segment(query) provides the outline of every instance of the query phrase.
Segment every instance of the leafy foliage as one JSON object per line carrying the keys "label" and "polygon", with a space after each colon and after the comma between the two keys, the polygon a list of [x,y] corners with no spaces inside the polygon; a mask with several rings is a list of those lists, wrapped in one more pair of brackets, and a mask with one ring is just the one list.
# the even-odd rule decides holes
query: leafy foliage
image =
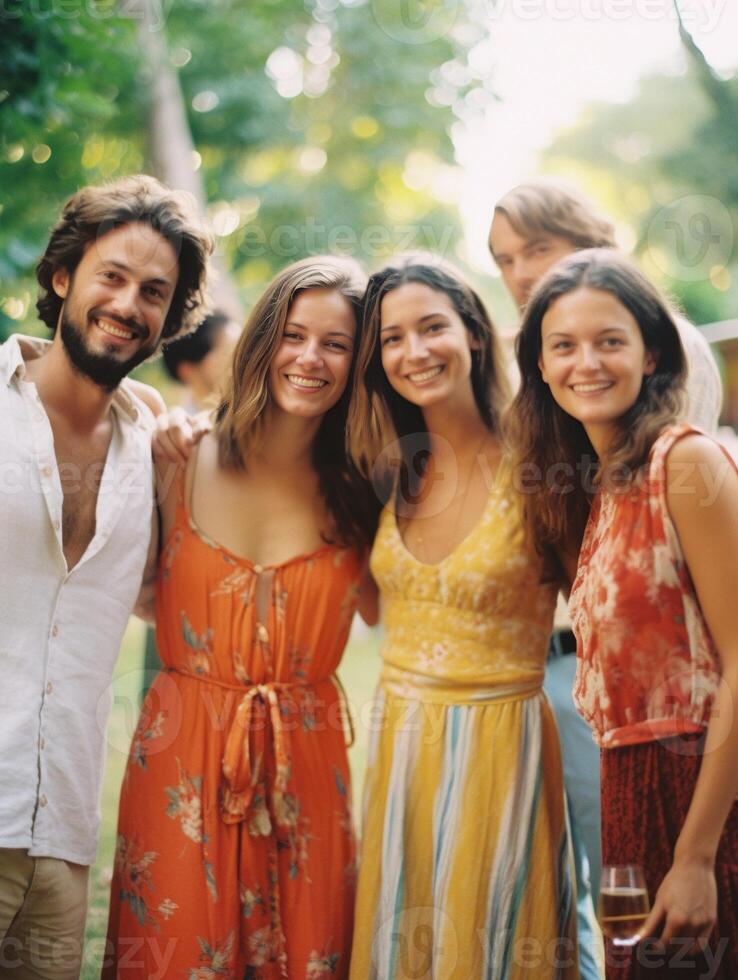
{"label": "leafy foliage", "polygon": [[[453,105],[474,82],[461,68],[465,51],[478,35],[469,24],[424,44],[403,44],[384,30],[375,15],[375,4],[352,0],[163,0],[152,28],[164,31],[170,60],[178,73],[220,251],[247,301],[279,267],[306,254],[324,251],[347,252],[374,262],[400,247],[449,249],[460,235],[454,211],[437,199],[453,178],[450,128],[454,120]],[[147,168],[149,96],[152,86],[140,8],[129,1],[114,15],[111,0],[81,0],[69,16],[39,14],[20,4],[4,14],[0,45],[0,98],[3,102],[0,142],[0,280],[9,299],[0,309],[0,331],[34,324],[35,285],[30,274],[61,204],[80,185]]]}
{"label": "leafy foliage", "polygon": [[[653,76],[642,80],[637,96],[626,104],[595,104],[589,107],[574,127],[557,138],[544,155],[547,169],[576,177],[602,200],[623,225],[623,244],[633,245],[647,269],[672,293],[695,322],[704,323],[732,316],[738,297],[738,172],[738,78],[722,80],[692,64],[686,73],[675,76]],[[712,225],[697,220],[683,229],[685,240],[692,234],[694,254],[699,256],[700,236],[711,227],[725,237],[725,248],[717,251],[714,265],[705,262],[703,271],[687,268],[687,274],[679,275],[678,261],[664,260],[655,246],[655,229],[664,210],[685,199],[699,210],[707,195],[706,217]],[[680,240],[664,243],[678,254]],[[678,106],[678,111],[664,112],[665,105]]]}
{"label": "leafy foliage", "polygon": [[[110,6],[81,3],[65,17],[54,15],[45,5],[5,4],[0,15],[0,172],[0,286],[16,280],[14,318],[34,319],[35,288],[28,276],[41,251],[60,204],[82,184],[140,168],[143,162],[138,126],[135,34],[132,23],[111,15]],[[0,339],[13,323],[6,311],[0,315]]]}
{"label": "leafy foliage", "polygon": [[[241,0],[222,0],[207,17],[207,30],[193,28],[196,0],[177,7],[168,25],[170,39],[192,55],[180,73],[195,142],[202,157],[209,200],[229,203],[239,216],[224,214],[240,224],[222,244],[241,287],[260,282],[286,262],[317,251],[347,251],[373,261],[400,246],[427,247],[454,241],[458,234],[457,219],[428,192],[432,180],[451,164],[450,110],[433,106],[427,98],[434,69],[453,58],[456,48],[448,36],[413,48],[386,35],[375,20],[369,4],[314,3],[246,4]],[[208,112],[193,111],[204,91],[216,105]],[[408,166],[417,172],[406,180]]]}

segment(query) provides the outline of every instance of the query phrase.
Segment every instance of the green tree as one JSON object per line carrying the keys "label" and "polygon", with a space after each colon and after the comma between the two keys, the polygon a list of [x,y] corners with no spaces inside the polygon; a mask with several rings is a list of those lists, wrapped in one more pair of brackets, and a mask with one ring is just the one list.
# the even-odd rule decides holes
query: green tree
{"label": "green tree", "polygon": [[157,7],[156,23],[144,28],[133,4],[126,3],[126,17],[113,15],[109,0],[87,0],[74,18],[40,17],[19,6],[5,13],[0,51],[0,98],[4,98],[0,144],[0,278],[3,283],[5,328],[33,322],[35,289],[30,273],[62,200],[82,184],[153,166],[156,132],[151,132],[153,80],[141,30],[151,29],[179,79],[199,170],[222,257],[246,301],[278,267],[307,253],[324,250],[347,251],[374,262],[398,247],[452,248],[460,232],[454,209],[438,201],[438,191],[453,175],[453,154],[449,131],[462,98],[477,82],[464,67],[465,52],[480,34],[473,24],[456,24],[425,43],[406,43],[384,19],[385,0],[180,0]]}
{"label": "green tree", "polygon": [[243,5],[242,0],[220,0],[204,31],[193,14],[199,3],[177,5],[167,25],[171,49],[183,64],[179,74],[190,113],[190,124],[203,167],[216,230],[238,225],[220,241],[242,289],[258,284],[285,262],[319,250],[346,250],[372,261],[400,246],[451,246],[460,232],[454,213],[436,201],[431,191],[453,161],[448,129],[454,118],[450,108],[431,104],[434,70],[453,62],[460,49],[447,34],[427,44],[411,46],[385,33],[373,15],[373,5],[330,2]]}
{"label": "green tree", "polygon": [[39,4],[34,10],[22,3],[6,3],[0,13],[0,252],[0,290],[5,297],[13,285],[9,317],[7,303],[0,307],[0,333],[5,333],[20,320],[34,320],[35,290],[29,275],[39,255],[60,203],[86,181],[103,179],[117,173],[140,169],[143,161],[137,130],[138,111],[136,107],[137,69],[134,27],[102,6],[81,5],[68,19],[53,16]]}
{"label": "green tree", "polygon": [[[647,269],[678,299],[694,322],[703,323],[732,316],[738,296],[738,264],[735,244],[738,240],[738,77],[722,79],[712,70],[688,34],[682,28],[682,38],[688,58],[687,70],[683,74],[643,78],[635,98],[624,104],[597,103],[588,107],[573,128],[560,134],[543,156],[546,169],[575,177],[608,208],[621,225],[623,244],[633,247]],[[667,113],[664,106],[676,107]]]}

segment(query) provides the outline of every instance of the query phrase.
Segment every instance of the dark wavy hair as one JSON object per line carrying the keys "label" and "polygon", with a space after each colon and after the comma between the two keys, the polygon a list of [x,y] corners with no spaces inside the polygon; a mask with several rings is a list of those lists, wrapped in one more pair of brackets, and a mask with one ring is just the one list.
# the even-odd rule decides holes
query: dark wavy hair
{"label": "dark wavy hair", "polygon": [[369,482],[361,476],[348,455],[346,444],[347,417],[361,336],[361,306],[367,277],[356,260],[329,256],[315,256],[293,263],[277,275],[268,286],[252,311],[235,349],[225,396],[217,412],[215,430],[220,465],[236,469],[246,469],[249,454],[258,451],[263,439],[265,414],[271,400],[268,377],[272,359],[280,343],[292,304],[301,293],[311,289],[335,290],[349,301],[357,323],[351,369],[345,390],[339,400],[324,416],[313,444],[313,464],[318,475],[320,491],[333,520],[341,543],[363,550],[371,544],[379,517],[379,503]]}
{"label": "dark wavy hair", "polygon": [[194,330],[162,346],[162,363],[167,373],[173,380],[182,383],[178,373],[182,364],[200,364],[215,347],[223,329],[230,325],[233,319],[225,311],[215,310],[204,317]]}
{"label": "dark wavy hair", "polygon": [[502,369],[497,333],[480,297],[451,264],[433,255],[413,253],[397,257],[388,265],[370,277],[364,300],[363,331],[357,364],[357,377],[363,382],[357,386],[349,414],[349,438],[352,455],[364,473],[371,474],[384,449],[398,438],[416,436],[411,449],[406,439],[401,443],[404,465],[412,483],[411,490],[416,490],[422,476],[415,463],[427,437],[427,430],[421,409],[393,390],[382,367],[380,337],[382,301],[387,294],[407,283],[418,283],[447,296],[466,328],[480,346],[472,352],[471,381],[474,397],[482,419],[491,432],[500,434],[502,413],[508,400],[507,380]]}
{"label": "dark wavy hair", "polygon": [[[668,303],[634,263],[615,250],[597,248],[579,251],[561,260],[542,279],[529,299],[515,348],[522,381],[506,421],[507,438],[512,451],[516,474],[530,474],[534,485],[524,488],[524,507],[527,530],[540,551],[551,554],[551,549],[578,550],[590,507],[592,489],[604,479],[623,488],[628,486],[646,463],[653,444],[660,432],[680,415],[686,375],[686,361],[679,333]],[[604,457],[598,458],[582,424],[560,408],[542,378],[539,363],[542,347],[542,320],[555,299],[583,287],[610,293],[632,314],[640,329],[644,345],[656,358],[655,372],[644,377],[637,400],[620,419],[616,437]],[[547,479],[549,474],[566,472],[568,485]]]}
{"label": "dark wavy hair", "polygon": [[53,228],[47,247],[35,270],[41,291],[36,305],[40,318],[52,332],[56,331],[63,300],[54,292],[52,280],[55,271],[63,267],[72,275],[89,245],[113,229],[135,222],[145,223],[162,235],[172,246],[178,259],[178,278],[162,333],[162,340],[193,329],[202,317],[206,295],[208,259],[213,249],[213,240],[198,217],[194,198],[185,192],[172,190],[151,176],[133,175],[103,185],[83,187],[68,200],[57,223]]}

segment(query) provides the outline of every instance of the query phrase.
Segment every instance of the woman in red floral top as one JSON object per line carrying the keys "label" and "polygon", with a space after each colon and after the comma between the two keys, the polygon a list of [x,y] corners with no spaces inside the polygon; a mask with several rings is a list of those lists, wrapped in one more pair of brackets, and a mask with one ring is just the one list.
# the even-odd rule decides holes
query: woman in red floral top
{"label": "woman in red floral top", "polygon": [[738,720],[733,720],[738,701],[738,478],[735,465],[717,443],[678,418],[686,366],[676,326],[666,303],[634,264],[608,249],[580,251],[556,265],[540,284],[529,302],[517,346],[522,385],[513,407],[511,429],[530,532],[551,557],[552,572],[571,582],[570,608],[578,645],[574,698],[601,749],[604,863],[643,865],[654,905],[641,934],[659,942],[642,942],[616,959],[608,946],[607,977],[738,977]]}

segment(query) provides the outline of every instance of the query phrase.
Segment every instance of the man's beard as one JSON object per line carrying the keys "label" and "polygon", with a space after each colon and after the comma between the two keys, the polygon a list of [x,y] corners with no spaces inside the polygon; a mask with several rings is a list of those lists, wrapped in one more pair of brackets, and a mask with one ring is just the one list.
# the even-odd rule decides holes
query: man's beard
{"label": "man's beard", "polygon": [[111,392],[115,390],[123,379],[137,366],[149,357],[157,346],[143,345],[128,360],[120,360],[112,354],[98,353],[89,350],[83,331],[71,320],[65,308],[62,313],[60,328],[63,345],[75,370],[106,391]]}

